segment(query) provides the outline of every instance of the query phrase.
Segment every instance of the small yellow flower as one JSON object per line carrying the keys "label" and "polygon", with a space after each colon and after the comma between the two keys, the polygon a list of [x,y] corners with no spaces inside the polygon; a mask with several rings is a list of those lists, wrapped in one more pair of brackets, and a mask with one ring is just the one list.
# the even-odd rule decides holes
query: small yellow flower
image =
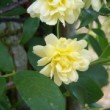
{"label": "small yellow flower", "polygon": [[102,6],[101,0],[84,0],[85,3],[85,7],[88,8],[90,7],[90,4],[94,10],[98,12]]}
{"label": "small yellow flower", "polygon": [[31,16],[32,17],[39,17],[42,22],[44,22],[49,25],[54,25],[56,24],[59,19],[63,24],[65,27],[65,21],[70,24],[74,23],[74,20],[75,22],[78,18],[80,14],[82,7],[83,9],[84,4],[82,0],[38,0],[34,2],[27,10],[27,11]]}
{"label": "small yellow flower", "polygon": [[82,71],[83,71],[87,70],[91,60],[91,56],[88,50],[84,49],[87,45],[87,42],[84,40],[77,41],[77,39],[71,40],[73,39],[60,38],[59,40],[55,35],[51,34],[49,36],[48,34],[45,38],[46,45],[44,46],[38,45],[33,47],[33,50],[34,54],[39,55],[37,56],[43,57],[39,60],[38,61],[38,66],[45,66],[40,72],[40,73],[45,75],[51,78],[54,77],[54,82],[59,86],[64,82],[66,84],[68,84],[72,82],[76,82],[78,79],[78,75],[77,70]]}
{"label": "small yellow flower", "polygon": [[102,24],[102,30],[105,32],[106,36],[110,42],[110,17],[106,17],[108,18],[104,17],[105,20],[104,21]]}
{"label": "small yellow flower", "polygon": [[102,29],[106,32],[104,33],[109,33],[110,36],[110,27],[109,29],[110,25],[110,18],[109,17],[103,22],[102,27]]}

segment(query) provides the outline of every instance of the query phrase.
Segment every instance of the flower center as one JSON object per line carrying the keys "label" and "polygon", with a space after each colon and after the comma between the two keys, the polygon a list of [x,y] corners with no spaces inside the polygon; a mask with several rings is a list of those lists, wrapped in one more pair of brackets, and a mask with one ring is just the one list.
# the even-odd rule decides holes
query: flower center
{"label": "flower center", "polygon": [[53,64],[55,68],[56,66],[56,71],[59,72],[57,71],[61,72],[61,71],[65,73],[66,72],[70,72],[72,69],[72,67],[74,60],[70,58],[66,55],[56,54],[58,55],[56,55],[52,58],[52,62],[51,60],[52,66]]}

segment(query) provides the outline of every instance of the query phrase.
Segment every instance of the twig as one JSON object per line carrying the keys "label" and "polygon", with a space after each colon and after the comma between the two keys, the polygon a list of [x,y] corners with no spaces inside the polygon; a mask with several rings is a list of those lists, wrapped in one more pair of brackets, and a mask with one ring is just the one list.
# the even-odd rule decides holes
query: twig
{"label": "twig", "polygon": [[0,9],[0,14],[6,13],[7,12],[23,4],[29,1],[27,0],[23,0],[21,1],[15,2],[8,5]]}
{"label": "twig", "polygon": [[110,14],[99,13],[100,15],[108,17],[110,16]]}
{"label": "twig", "polygon": [[6,88],[9,89],[16,87],[15,86],[14,82],[12,80],[10,83],[9,81],[6,85]]}
{"label": "twig", "polygon": [[12,18],[6,17],[1,17],[0,20],[0,22],[12,22],[23,23],[25,20],[25,18],[20,18],[10,17]]}

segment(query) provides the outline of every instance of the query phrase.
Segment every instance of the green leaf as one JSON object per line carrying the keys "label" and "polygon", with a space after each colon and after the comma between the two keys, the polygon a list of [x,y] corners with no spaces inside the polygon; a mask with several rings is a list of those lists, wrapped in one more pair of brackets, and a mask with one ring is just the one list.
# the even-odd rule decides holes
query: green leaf
{"label": "green leaf", "polygon": [[36,45],[45,45],[44,37],[35,36],[37,37],[33,37],[26,45],[27,48],[30,48]]}
{"label": "green leaf", "polygon": [[108,44],[109,44],[107,39],[104,33],[101,29],[93,29],[93,32],[95,32],[97,36],[97,39],[102,50],[105,49]]}
{"label": "green leaf", "polygon": [[0,99],[0,110],[11,110],[11,106],[8,98],[4,93]]}
{"label": "green leaf", "polygon": [[28,18],[25,22],[23,28],[23,32],[21,41],[21,45],[22,43],[23,45],[27,43],[33,36],[37,30],[39,25],[39,19],[35,18]]}
{"label": "green leaf", "polygon": [[102,52],[102,50],[99,44],[95,38],[93,36],[89,35],[88,39],[93,49],[94,49],[98,56],[100,56]]}
{"label": "green leaf", "polygon": [[6,16],[16,16],[21,15],[27,12],[26,11],[23,7],[22,7],[20,6],[10,11],[3,14],[1,15]]}
{"label": "green leaf", "polygon": [[12,2],[12,0],[0,0],[0,8],[2,8],[6,6],[8,4]]}
{"label": "green leaf", "polygon": [[88,36],[88,34],[86,33],[80,33],[82,34],[77,34],[71,38],[74,38],[72,39],[77,38],[79,40],[83,40],[81,39],[87,40]]}
{"label": "green leaf", "polygon": [[107,8],[101,8],[100,13],[98,14],[104,15],[108,14],[109,15],[110,14],[110,10]]}
{"label": "green leaf", "polygon": [[89,107],[94,108],[103,108],[103,106],[99,104],[95,103],[91,104],[90,103]]}
{"label": "green leaf", "polygon": [[110,110],[110,108],[106,109],[103,110]]}
{"label": "green leaf", "polygon": [[4,93],[6,85],[6,81],[5,78],[0,77],[0,110],[12,110],[8,108],[10,108],[10,104],[8,99],[5,95],[5,91]]}
{"label": "green leaf", "polygon": [[82,13],[80,20],[81,20],[80,28],[86,26],[90,23],[94,21],[98,16],[98,13],[93,10],[89,9],[85,10],[83,10]]}
{"label": "green leaf", "polygon": [[95,82],[88,76],[83,74],[79,74],[79,78],[78,82],[69,84],[70,85],[66,85],[66,89],[69,91],[70,91],[71,94],[76,97],[79,102],[83,104],[90,104],[99,100],[103,95],[103,94],[100,87],[98,86],[96,82]]}
{"label": "green leaf", "polygon": [[101,58],[105,58],[105,59],[109,57],[110,57],[110,43],[104,50],[100,57]]}
{"label": "green leaf", "polygon": [[30,65],[31,64],[33,68],[39,72],[42,68],[43,67],[38,67],[37,65],[37,61],[41,58],[39,57],[32,52],[33,51],[31,47],[28,52],[28,57]]}
{"label": "green leaf", "polygon": [[96,60],[91,63],[91,65],[95,65],[99,64],[106,65],[110,65],[110,58],[100,58]]}
{"label": "green leaf", "polygon": [[108,82],[108,72],[107,71],[103,66],[99,65],[93,65],[95,66],[90,66],[88,70],[84,72],[80,72],[80,74],[84,74],[87,75],[95,81],[96,81],[96,83],[102,87],[106,85]]}
{"label": "green leaf", "polygon": [[110,65],[109,62],[110,64],[110,43],[104,50],[100,56],[99,59],[96,60],[91,63],[92,65],[101,64],[108,65],[106,64]]}
{"label": "green leaf", "polygon": [[39,57],[38,56],[34,54],[32,48],[33,50],[33,46],[38,45],[45,45],[44,38],[42,37],[43,38],[37,37],[33,37],[35,38],[32,38],[28,44],[29,48],[28,52],[28,56],[29,62],[35,70],[39,71],[43,68],[42,67],[38,67],[37,65],[37,61],[41,58]]}
{"label": "green leaf", "polygon": [[53,81],[46,77],[33,71],[21,71],[23,72],[18,72],[14,77],[14,81],[17,88],[21,96],[28,105],[29,106],[31,110],[38,110],[36,109],[41,110],[65,110],[65,101],[63,96],[59,89],[54,83]]}
{"label": "green leaf", "polygon": [[8,52],[8,50],[6,46],[0,42],[0,71],[5,72],[11,72],[14,68],[14,66],[12,58]]}
{"label": "green leaf", "polygon": [[5,79],[0,77],[0,100],[1,98],[1,97],[4,91],[6,84],[6,83]]}
{"label": "green leaf", "polygon": [[53,32],[54,27],[46,24],[47,23],[41,22],[40,26],[40,30],[42,30],[41,33],[42,36],[46,36],[51,33]]}

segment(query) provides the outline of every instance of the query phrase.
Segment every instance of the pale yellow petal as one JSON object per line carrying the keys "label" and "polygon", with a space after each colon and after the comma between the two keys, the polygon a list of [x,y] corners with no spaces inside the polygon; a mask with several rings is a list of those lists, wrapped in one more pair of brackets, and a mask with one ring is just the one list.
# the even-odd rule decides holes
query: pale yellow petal
{"label": "pale yellow petal", "polygon": [[77,51],[81,51],[83,49],[87,46],[87,42],[85,40],[81,40],[77,41],[75,39],[72,43],[73,47],[73,50]]}
{"label": "pale yellow petal", "polygon": [[57,22],[57,18],[52,16],[50,16],[50,12],[48,12],[49,14],[49,16],[44,16],[47,14],[40,15],[40,18],[42,22],[46,22],[47,25],[55,25]]}
{"label": "pale yellow petal", "polygon": [[86,48],[87,44],[87,41],[83,40],[79,40],[81,41],[78,41],[78,44],[81,46],[79,47],[83,47],[80,49]]}
{"label": "pale yellow petal", "polygon": [[89,8],[91,4],[91,1],[93,0],[84,0],[85,6],[85,8]]}
{"label": "pale yellow petal", "polygon": [[62,22],[63,26],[65,27],[65,25],[66,25],[64,20],[61,16],[61,18],[59,18],[60,22]]}
{"label": "pale yellow petal", "polygon": [[75,70],[79,69],[79,65],[80,67],[79,62],[78,63],[77,61],[73,63],[73,69]]}
{"label": "pale yellow petal", "polygon": [[43,68],[40,72],[42,74],[48,77],[50,77],[51,67],[49,63],[48,65]]}
{"label": "pale yellow petal", "polygon": [[83,60],[79,62],[79,66],[78,70],[81,71],[86,71],[88,69],[90,62],[89,61],[85,59],[85,61],[83,58]]}
{"label": "pale yellow petal", "polygon": [[73,13],[73,10],[70,10],[66,12],[65,20],[68,22],[66,23],[73,24],[75,20],[75,17]]}
{"label": "pale yellow petal", "polygon": [[34,54],[35,54],[41,57],[45,57],[45,54],[44,49],[45,51],[44,46],[36,45],[38,46],[33,46],[33,50]]}
{"label": "pale yellow petal", "polygon": [[40,58],[42,59],[38,60],[37,64],[38,62],[38,66],[43,66],[50,62],[50,59],[47,57],[43,57],[45,58]]}
{"label": "pale yellow petal", "polygon": [[51,80],[53,76],[56,72],[54,68],[54,67],[51,66],[51,71],[50,76]]}
{"label": "pale yellow petal", "polygon": [[57,72],[57,74],[59,78],[62,82],[67,82],[68,80],[68,76],[67,78],[68,74],[67,73]]}
{"label": "pale yellow petal", "polygon": [[92,57],[92,55],[88,50],[84,49],[79,52],[81,56],[90,62],[93,60]]}
{"label": "pale yellow petal", "polygon": [[[29,13],[31,17],[38,17],[39,15],[39,13],[38,9],[39,11],[38,6],[38,2],[36,0],[32,5],[31,4],[27,10],[27,13]],[[35,11],[36,10],[38,11]]]}
{"label": "pale yellow petal", "polygon": [[56,69],[58,72],[62,71],[62,68],[60,64],[59,63],[56,65]]}
{"label": "pale yellow petal", "polygon": [[69,74],[69,78],[71,82],[77,82],[78,78],[79,78],[78,73],[74,70]]}
{"label": "pale yellow petal", "polygon": [[92,2],[92,8],[96,11],[98,12],[102,6],[101,1],[102,0],[92,0],[91,4]]}
{"label": "pale yellow petal", "polygon": [[54,45],[58,42],[58,38],[53,34],[50,34],[45,37],[46,44]]}
{"label": "pale yellow petal", "polygon": [[59,87],[62,83],[62,82],[57,75],[58,74],[54,74],[54,81]]}
{"label": "pale yellow petal", "polygon": [[47,44],[45,48],[45,53],[47,57],[52,57],[56,52],[55,47],[49,44]]}

